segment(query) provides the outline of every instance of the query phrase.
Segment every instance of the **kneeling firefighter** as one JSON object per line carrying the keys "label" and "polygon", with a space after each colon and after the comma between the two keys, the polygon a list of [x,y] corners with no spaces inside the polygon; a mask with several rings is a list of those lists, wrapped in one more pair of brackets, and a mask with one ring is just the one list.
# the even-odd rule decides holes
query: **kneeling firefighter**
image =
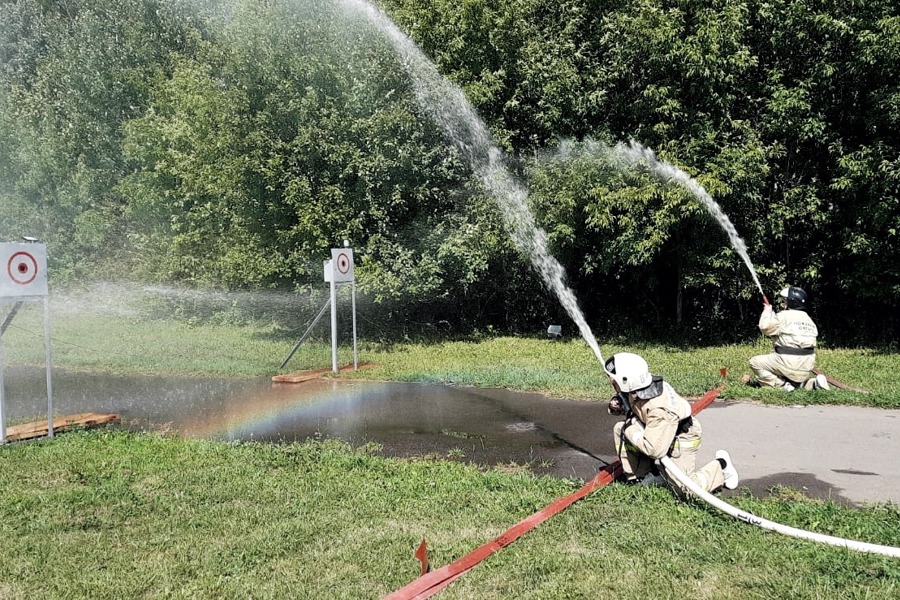
{"label": "kneeling firefighter", "polygon": [[[695,482],[708,493],[723,487],[735,489],[740,479],[727,451],[717,450],[714,459],[700,469],[696,469],[696,456],[701,444],[702,429],[698,420],[691,416],[691,405],[675,391],[673,387],[661,377],[650,373],[647,362],[636,354],[624,352],[615,354],[605,363],[605,369],[611,382],[617,393],[609,402],[608,409],[611,415],[625,415],[625,420],[617,423],[614,428],[615,443],[622,465],[625,483],[638,483],[658,467],[655,461],[666,455]],[[663,478],[683,494],[689,493],[677,479],[668,474],[661,468]]]}
{"label": "kneeling firefighter", "polygon": [[802,288],[791,286],[783,289],[779,294],[782,301],[782,310],[776,312],[766,298],[763,297],[764,306],[760,317],[758,326],[762,334],[770,338],[773,344],[773,349],[771,353],[754,356],[748,361],[754,377],[745,379],[746,383],[754,383],[779,388],[790,393],[799,387],[810,390],[829,390],[830,386],[824,374],[814,372],[818,331],[817,327],[807,312],[807,294]]}

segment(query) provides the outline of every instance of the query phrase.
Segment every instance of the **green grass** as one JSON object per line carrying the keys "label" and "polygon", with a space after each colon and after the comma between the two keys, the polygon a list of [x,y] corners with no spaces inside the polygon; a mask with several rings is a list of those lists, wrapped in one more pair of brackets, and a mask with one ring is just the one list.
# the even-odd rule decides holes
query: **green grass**
{"label": "green grass", "polygon": [[[128,315],[67,312],[51,317],[53,363],[56,367],[138,373],[173,373],[220,377],[242,377],[274,375],[301,335],[270,326],[192,325],[172,319],[144,319]],[[582,339],[552,340],[544,338],[483,337],[469,340],[450,340],[427,343],[359,341],[359,361],[377,366],[347,376],[389,380],[440,382],[538,392],[557,397],[599,400],[608,398],[612,391],[594,354]],[[741,384],[741,375],[749,370],[747,362],[751,356],[770,351],[770,344],[762,338],[755,344],[687,348],[598,340],[605,358],[619,351],[635,351],[645,356],[654,372],[663,375],[684,395],[696,397],[721,383],[720,368],[728,369],[722,399],[751,399],[770,404],[848,404],[900,409],[900,355],[868,349],[821,348],[817,355],[818,365],[835,379],[868,392],[833,390],[829,393],[800,391],[789,394],[777,390],[752,388]],[[23,310],[3,337],[5,363],[44,363],[41,311]],[[331,367],[330,340],[305,341],[288,364],[285,371]],[[353,356],[348,334],[344,332],[339,353],[339,364],[352,364]]]}
{"label": "green grass", "polygon": [[[230,444],[98,430],[63,434],[52,440],[0,448],[0,530],[4,555],[0,563],[0,598],[378,598],[415,579],[419,566],[412,553],[425,536],[435,567],[450,563],[576,487],[574,482],[471,468],[457,463],[390,460],[328,440],[281,446],[252,443]],[[888,598],[900,593],[900,561],[777,536],[693,504],[682,502],[665,489],[611,486],[598,490],[488,559],[442,592],[440,598],[801,598]],[[784,499],[736,498],[738,506],[792,525],[888,545],[900,545],[900,519],[896,507],[854,509],[788,497]]]}
{"label": "green grass", "polygon": [[[577,483],[504,470],[483,471],[447,460],[384,460],[373,446],[356,450],[327,439],[292,445],[234,444],[99,430],[61,434],[53,439],[0,447],[0,598],[378,598],[415,579],[419,569],[412,553],[424,535],[436,568],[452,562],[576,487]],[[767,533],[692,502],[682,502],[666,490],[612,485],[594,493],[487,560],[441,593],[440,598],[841,598],[886,598],[900,595],[900,561],[859,554]],[[170,319],[149,320],[129,313],[58,313],[52,317],[54,367],[133,373],[172,373],[219,377],[265,376],[275,374],[299,335],[270,326],[190,325]],[[612,391],[594,355],[581,340],[487,337],[430,343],[360,341],[360,360],[378,366],[341,376],[501,387],[590,400],[606,400]],[[751,355],[768,350],[766,343],[706,348],[664,347],[599,340],[606,357],[622,349],[639,352],[684,394],[696,396],[720,383],[719,368],[728,368],[724,398],[748,398],[769,403],[842,403],[898,408],[898,356],[868,350],[822,349],[818,362],[835,378],[872,392],[788,393],[744,387],[739,380]],[[738,497],[733,503],[762,517],[817,532],[893,546],[900,545],[900,516],[895,505],[852,508],[807,499],[786,487],[770,498]],[[41,311],[26,306],[2,339],[4,364],[44,364]],[[315,340],[300,347],[287,371],[331,366],[330,345]],[[353,360],[345,341],[339,362]]]}

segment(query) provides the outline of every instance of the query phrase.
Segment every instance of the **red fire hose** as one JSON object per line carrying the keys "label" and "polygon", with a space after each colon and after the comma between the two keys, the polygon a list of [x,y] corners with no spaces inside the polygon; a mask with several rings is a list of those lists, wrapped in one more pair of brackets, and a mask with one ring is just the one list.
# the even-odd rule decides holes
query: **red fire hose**
{"label": "red fire hose", "polygon": [[[513,542],[551,517],[592,492],[614,481],[621,473],[621,462],[616,460],[602,470],[592,479],[576,492],[558,499],[536,513],[521,521],[493,540],[477,548],[468,554],[437,570],[425,574],[385,597],[385,600],[416,600],[429,598],[446,587],[459,577],[492,554]],[[724,384],[706,393],[692,405],[692,415],[696,415],[712,403],[724,387]]]}

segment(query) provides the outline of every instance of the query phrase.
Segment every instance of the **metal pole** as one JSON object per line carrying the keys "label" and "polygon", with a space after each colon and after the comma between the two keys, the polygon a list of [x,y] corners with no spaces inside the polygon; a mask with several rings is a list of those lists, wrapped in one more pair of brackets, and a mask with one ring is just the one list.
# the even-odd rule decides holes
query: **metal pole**
{"label": "metal pole", "polygon": [[53,414],[52,377],[50,319],[49,296],[44,297],[44,324],[46,363],[46,375],[48,402],[48,438],[54,438]]}
{"label": "metal pole", "polygon": [[279,369],[283,368],[292,357],[299,347],[309,334],[324,314],[331,302],[330,297],[320,310],[311,323],[306,331],[300,339],[295,345],[289,354],[280,365]]}
{"label": "metal pole", "polygon": [[4,333],[12,321],[19,309],[24,302],[20,301],[15,303],[15,304],[0,327],[0,336]]}
{"label": "metal pole", "polygon": [[352,297],[352,317],[353,339],[354,371],[358,371],[358,361],[357,338],[356,304],[355,280],[351,283],[352,287],[351,289]]}
{"label": "metal pole", "polygon": [[337,286],[333,275],[330,284],[331,312],[332,347],[332,368],[335,373],[339,372],[337,354],[337,307],[336,296]]}
{"label": "metal pole", "polygon": [[2,344],[2,332],[0,332],[0,444],[5,444],[6,440],[6,422],[5,399],[5,389],[3,377],[4,367]]}

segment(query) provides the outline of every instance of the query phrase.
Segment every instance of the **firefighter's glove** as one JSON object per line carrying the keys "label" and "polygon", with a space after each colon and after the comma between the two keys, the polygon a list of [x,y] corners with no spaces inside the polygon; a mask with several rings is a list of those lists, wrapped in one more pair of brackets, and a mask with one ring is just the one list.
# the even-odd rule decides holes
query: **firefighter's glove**
{"label": "firefighter's glove", "polygon": [[609,400],[608,407],[608,413],[611,415],[616,415],[616,416],[624,414],[623,407],[620,399],[618,396],[614,396]]}
{"label": "firefighter's glove", "polygon": [[637,420],[634,419],[625,427],[624,434],[629,443],[637,447],[643,439],[645,430],[644,426]]}

